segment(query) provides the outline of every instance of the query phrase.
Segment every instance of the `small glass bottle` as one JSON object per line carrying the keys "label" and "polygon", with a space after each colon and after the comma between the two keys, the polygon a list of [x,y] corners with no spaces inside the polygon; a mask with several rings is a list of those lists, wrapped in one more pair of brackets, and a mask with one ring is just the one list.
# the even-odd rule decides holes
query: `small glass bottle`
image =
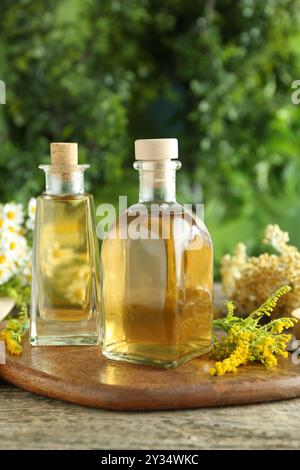
{"label": "small glass bottle", "polygon": [[101,251],[102,269],[102,305],[103,327],[102,350],[104,355],[110,359],[140,363],[162,367],[175,367],[195,357],[208,352],[211,346],[213,310],[213,255],[211,238],[203,222],[191,211],[176,201],[175,173],[181,166],[179,161],[173,160],[178,158],[178,146],[177,139],[143,139],[135,142],[136,161],[133,166],[140,172],[139,202],[133,205],[112,224],[103,242]]}
{"label": "small glass bottle", "polygon": [[84,171],[90,165],[78,165],[78,152],[76,143],[52,143],[51,148],[51,165],[39,165],[46,173],[46,191],[37,198],[37,203],[33,245],[32,292],[30,342],[34,346],[69,345],[84,345],[99,344],[99,265],[98,242],[96,237],[94,219],[93,196],[84,192]]}

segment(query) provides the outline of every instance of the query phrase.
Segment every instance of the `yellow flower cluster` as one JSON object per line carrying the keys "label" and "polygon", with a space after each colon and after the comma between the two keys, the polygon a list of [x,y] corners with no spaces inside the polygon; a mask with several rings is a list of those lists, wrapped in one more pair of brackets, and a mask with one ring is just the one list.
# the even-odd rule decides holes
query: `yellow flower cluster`
{"label": "yellow flower cluster", "polygon": [[281,230],[278,225],[268,225],[265,230],[264,239],[264,243],[269,245],[276,250],[279,254],[272,254],[264,253],[257,257],[247,257],[246,246],[242,243],[237,244],[234,256],[228,254],[223,257],[221,265],[221,272],[222,284],[225,295],[231,299],[236,305],[239,311],[246,314],[250,312],[263,302],[265,298],[271,296],[273,291],[283,285],[289,284],[293,287],[292,291],[287,294],[279,303],[273,315],[280,317],[283,311],[289,314],[295,309],[300,306],[300,254],[296,247],[288,245],[289,237],[288,233]]}
{"label": "yellow flower cluster", "polygon": [[[236,334],[234,332],[230,331],[227,338],[230,346],[236,342],[235,348],[233,351],[228,357],[221,361],[216,362],[215,366],[210,369],[210,375],[223,375],[227,372],[234,372],[239,365],[246,364],[248,360],[250,343],[251,333],[247,332],[241,332],[238,334],[238,338],[236,338]],[[226,343],[226,340],[223,342]]]}
{"label": "yellow flower cluster", "polygon": [[22,344],[21,346],[22,336],[24,335],[28,325],[28,320],[27,307],[24,303],[21,307],[19,317],[16,319],[11,319],[6,322],[5,328],[0,331],[0,339],[5,343],[7,350],[10,354],[16,355],[20,355],[22,352]]}
{"label": "yellow flower cluster", "polygon": [[257,309],[252,312],[248,317],[242,318],[234,315],[234,305],[231,301],[227,303],[227,317],[215,320],[214,325],[224,330],[228,334],[219,341],[215,340],[212,351],[212,355],[217,361],[214,366],[210,369],[210,375],[223,375],[228,372],[234,372],[241,365],[245,365],[249,362],[259,361],[268,368],[273,367],[277,365],[277,356],[287,357],[286,345],[291,338],[289,334],[282,334],[283,330],[293,327],[297,320],[285,317],[273,320],[266,324],[261,324],[261,320],[265,315],[270,316],[280,298],[292,289],[288,286],[284,286],[277,291],[265,302]]}
{"label": "yellow flower cluster", "polygon": [[5,329],[6,330],[1,331],[0,334],[0,338],[5,344],[9,353],[15,355],[20,355],[22,352],[22,347],[18,339],[13,332]]}

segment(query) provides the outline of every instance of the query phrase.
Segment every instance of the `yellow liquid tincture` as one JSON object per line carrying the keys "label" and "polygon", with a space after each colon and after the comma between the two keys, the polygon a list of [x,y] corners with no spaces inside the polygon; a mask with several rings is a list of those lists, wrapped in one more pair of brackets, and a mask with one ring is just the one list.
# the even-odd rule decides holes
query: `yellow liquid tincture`
{"label": "yellow liquid tincture", "polygon": [[[192,358],[206,353],[211,348],[213,309],[213,256],[211,239],[205,225],[198,217],[176,201],[175,178],[176,171],[182,165],[178,161],[178,145],[176,139],[147,139],[135,141],[136,159],[134,166],[139,172],[140,178],[139,202],[130,207],[111,227],[102,245],[101,257],[102,265],[102,297],[103,335],[102,346],[103,354],[110,359],[134,362],[163,367],[176,367]],[[127,230],[127,238],[123,237]]]}
{"label": "yellow liquid tincture", "polygon": [[97,344],[99,340],[99,266],[98,243],[95,232],[93,201],[93,196],[84,192],[84,172],[88,165],[78,165],[77,143],[53,143],[51,147],[51,165],[40,165],[46,174],[46,191],[37,198],[37,205],[33,247],[32,294],[31,305],[31,322],[30,341],[33,346],[65,345],[84,345]]}

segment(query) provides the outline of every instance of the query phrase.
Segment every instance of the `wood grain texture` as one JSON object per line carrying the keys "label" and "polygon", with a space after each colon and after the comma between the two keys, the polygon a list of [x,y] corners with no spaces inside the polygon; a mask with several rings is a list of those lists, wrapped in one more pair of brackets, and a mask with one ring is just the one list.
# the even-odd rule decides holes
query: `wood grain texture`
{"label": "wood grain texture", "polygon": [[24,339],[24,353],[19,357],[7,355],[6,364],[0,366],[0,375],[4,380],[33,393],[87,406],[115,410],[153,410],[201,407],[262,402],[300,396],[300,368],[289,360],[280,360],[279,367],[268,370],[261,365],[251,365],[240,369],[235,373],[220,377],[211,377],[208,373],[210,367],[214,362],[203,356],[175,369],[165,370],[137,365],[111,361],[102,356],[98,347],[29,347],[28,337]]}
{"label": "wood grain texture", "polygon": [[183,410],[144,412],[118,412],[82,407],[34,395],[0,382],[0,449],[84,449],[167,449],[188,449],[197,451],[203,449],[300,449],[300,422],[299,417],[300,399],[251,405]]}

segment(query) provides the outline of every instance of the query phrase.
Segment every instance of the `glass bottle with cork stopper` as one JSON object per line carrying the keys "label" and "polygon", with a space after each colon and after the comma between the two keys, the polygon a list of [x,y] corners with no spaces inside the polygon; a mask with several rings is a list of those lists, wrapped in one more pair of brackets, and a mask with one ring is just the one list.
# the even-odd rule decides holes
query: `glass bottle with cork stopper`
{"label": "glass bottle with cork stopper", "polygon": [[98,243],[95,232],[93,196],[84,192],[84,172],[90,165],[78,165],[78,149],[76,143],[51,143],[51,165],[40,165],[46,176],[46,190],[37,199],[37,204],[33,246],[32,288],[30,341],[33,346],[68,345],[84,345],[97,344],[99,340],[99,272],[99,264]]}
{"label": "glass bottle with cork stopper", "polygon": [[134,168],[138,170],[140,178],[139,201],[122,214],[111,226],[102,245],[101,255],[102,265],[102,314],[103,318],[102,349],[105,356],[114,360],[134,362],[168,368],[177,366],[195,357],[208,352],[211,346],[213,310],[213,255],[211,238],[202,220],[188,208],[176,201],[175,175],[181,164],[178,160],[178,139],[143,139],[135,141],[135,159]]}

